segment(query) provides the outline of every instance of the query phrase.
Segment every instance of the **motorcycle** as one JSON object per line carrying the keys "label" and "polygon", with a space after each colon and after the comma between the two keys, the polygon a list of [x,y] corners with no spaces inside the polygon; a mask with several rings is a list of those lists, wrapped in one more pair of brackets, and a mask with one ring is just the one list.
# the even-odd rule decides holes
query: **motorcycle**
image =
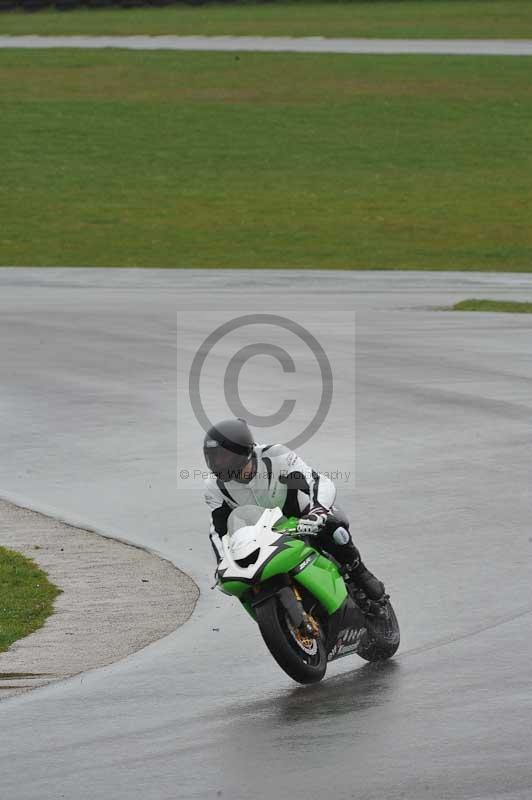
{"label": "motorcycle", "polygon": [[228,518],[227,535],[222,538],[223,556],[217,568],[217,586],[224,593],[238,598],[246,610],[258,625],[263,639],[271,654],[281,668],[294,680],[303,684],[318,682],[324,677],[329,662],[354,653],[369,662],[391,658],[397,650],[400,642],[399,624],[392,606],[386,596],[382,603],[372,602],[353,584],[333,557],[315,548],[311,543],[312,537],[297,532],[297,517],[285,517],[279,508],[264,509],[257,506],[242,506],[233,510]]}

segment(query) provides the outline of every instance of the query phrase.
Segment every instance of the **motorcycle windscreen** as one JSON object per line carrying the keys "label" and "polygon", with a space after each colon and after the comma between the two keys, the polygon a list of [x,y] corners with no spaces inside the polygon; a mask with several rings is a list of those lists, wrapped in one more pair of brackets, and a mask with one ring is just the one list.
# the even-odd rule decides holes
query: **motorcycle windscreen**
{"label": "motorcycle windscreen", "polygon": [[[272,509],[267,509],[254,505],[246,505],[235,508],[228,517],[227,526],[227,531],[230,536],[234,534],[237,530],[244,527],[256,525],[264,515],[271,515]],[[283,517],[282,516],[280,509],[275,521]]]}

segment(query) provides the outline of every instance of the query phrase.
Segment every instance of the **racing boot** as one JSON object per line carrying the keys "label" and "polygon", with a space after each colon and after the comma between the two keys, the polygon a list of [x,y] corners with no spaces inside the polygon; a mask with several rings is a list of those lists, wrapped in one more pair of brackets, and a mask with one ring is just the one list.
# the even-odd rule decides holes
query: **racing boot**
{"label": "racing boot", "polygon": [[333,538],[337,547],[337,552],[339,559],[346,570],[349,576],[357,588],[362,590],[368,599],[378,603],[384,601],[386,597],[384,584],[373,575],[367,568],[361,560],[360,553],[354,544],[348,531],[344,528],[340,527],[335,530],[333,534]]}
{"label": "racing boot", "polygon": [[349,572],[356,586],[361,589],[369,599],[375,602],[380,603],[386,600],[386,594],[384,584],[372,573],[368,569],[359,559],[357,564],[348,567]]}

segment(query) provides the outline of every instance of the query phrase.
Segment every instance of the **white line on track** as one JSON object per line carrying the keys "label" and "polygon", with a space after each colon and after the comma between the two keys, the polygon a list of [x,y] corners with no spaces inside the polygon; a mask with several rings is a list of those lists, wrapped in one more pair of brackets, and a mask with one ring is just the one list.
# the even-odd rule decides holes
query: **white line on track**
{"label": "white line on track", "polygon": [[38,36],[0,36],[0,48],[54,49],[59,48],[92,49],[112,48],[138,50],[238,51],[373,54],[411,54],[532,56],[532,40],[507,40],[365,39],[331,39],[320,37],[294,38],[290,37],[212,36]]}

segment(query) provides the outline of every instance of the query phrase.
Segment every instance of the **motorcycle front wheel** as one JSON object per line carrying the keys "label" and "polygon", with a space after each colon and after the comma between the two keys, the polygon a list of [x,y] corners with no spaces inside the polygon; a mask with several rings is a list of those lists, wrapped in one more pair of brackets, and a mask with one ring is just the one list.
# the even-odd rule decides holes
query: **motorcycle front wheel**
{"label": "motorcycle front wheel", "polygon": [[307,684],[320,681],[325,675],[327,664],[327,656],[322,636],[318,635],[314,637],[301,635],[292,625],[284,608],[278,598],[274,596],[255,607],[256,616],[261,634],[271,654],[281,668],[294,680],[302,684]]}

